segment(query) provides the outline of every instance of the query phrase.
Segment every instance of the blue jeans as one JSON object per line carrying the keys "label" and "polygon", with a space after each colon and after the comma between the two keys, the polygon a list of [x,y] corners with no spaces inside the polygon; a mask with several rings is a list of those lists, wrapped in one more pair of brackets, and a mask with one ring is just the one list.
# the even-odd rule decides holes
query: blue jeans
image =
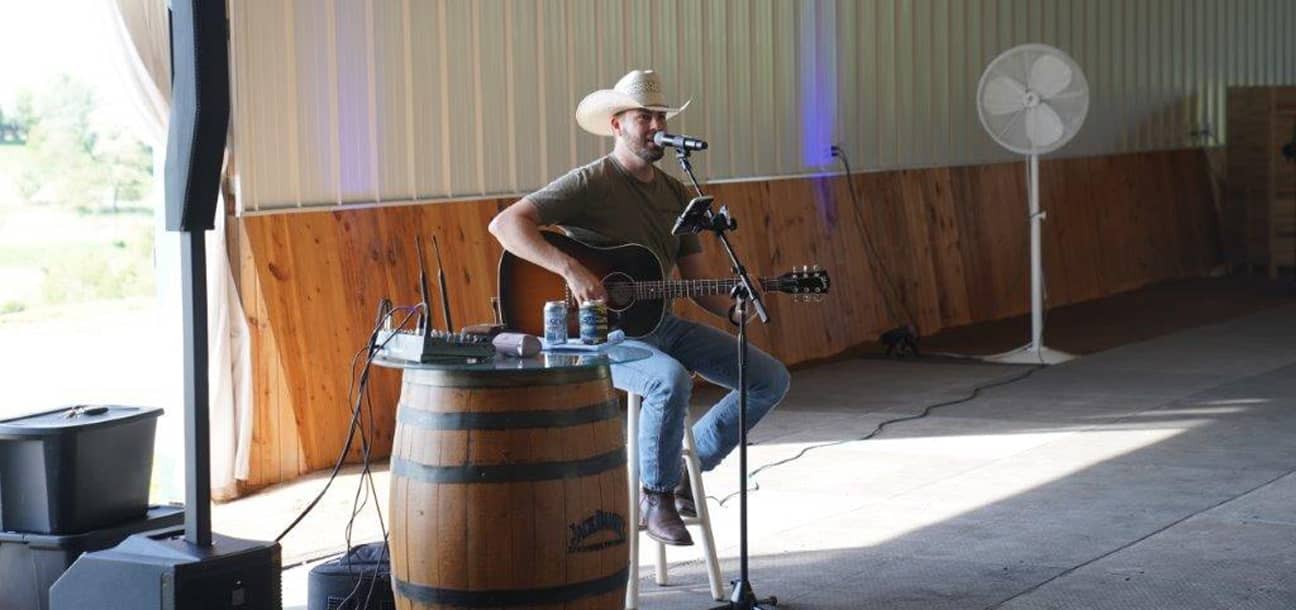
{"label": "blue jeans", "polygon": [[[680,470],[684,423],[688,410],[692,386],[691,372],[695,372],[708,381],[731,390],[693,425],[697,455],[704,471],[713,469],[737,446],[739,409],[737,351],[737,337],[719,330],[668,314],[655,332],[638,340],[626,340],[624,345],[650,350],[653,355],[647,359],[611,366],[614,387],[643,396],[638,437],[641,482],[644,488],[656,492],[670,491],[682,480]],[[788,389],[790,378],[786,366],[749,343],[747,361],[747,426],[748,430],[782,400]]]}

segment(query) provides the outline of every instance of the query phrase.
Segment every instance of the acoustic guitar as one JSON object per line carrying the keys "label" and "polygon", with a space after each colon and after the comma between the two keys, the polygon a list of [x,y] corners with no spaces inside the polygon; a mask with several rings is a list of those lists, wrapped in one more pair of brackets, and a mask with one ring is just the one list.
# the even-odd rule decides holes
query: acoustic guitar
{"label": "acoustic guitar", "polygon": [[[652,251],[640,244],[626,244],[606,247],[590,245],[568,236],[552,232],[542,232],[546,241],[577,260],[601,279],[607,294],[609,329],[621,329],[629,339],[652,334],[663,318],[666,300],[699,295],[727,295],[738,282],[737,278],[677,280],[664,278],[662,265]],[[544,334],[543,307],[547,301],[565,300],[573,311],[577,306],[564,279],[560,276],[505,251],[499,263],[498,283],[500,315],[505,326],[510,329],[540,336]],[[761,291],[789,293],[808,300],[820,300],[828,291],[830,282],[827,270],[803,267],[774,278],[762,278],[757,282]],[[569,336],[579,336],[575,315],[569,317]]]}

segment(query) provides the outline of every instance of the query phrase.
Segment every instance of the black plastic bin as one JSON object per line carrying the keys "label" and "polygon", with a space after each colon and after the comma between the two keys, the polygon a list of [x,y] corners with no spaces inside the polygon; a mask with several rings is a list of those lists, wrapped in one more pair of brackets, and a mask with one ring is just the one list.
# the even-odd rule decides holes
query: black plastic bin
{"label": "black plastic bin", "polygon": [[163,409],[121,406],[82,405],[0,421],[0,531],[65,535],[85,532],[143,518],[147,510],[156,424]]}
{"label": "black plastic bin", "polygon": [[9,532],[0,532],[0,610],[44,610],[49,607],[48,600],[50,587],[82,553],[106,549],[115,546],[132,534],[157,529],[177,526],[183,523],[183,506],[156,506],[149,509],[146,517],[115,526],[74,535],[49,535]]}

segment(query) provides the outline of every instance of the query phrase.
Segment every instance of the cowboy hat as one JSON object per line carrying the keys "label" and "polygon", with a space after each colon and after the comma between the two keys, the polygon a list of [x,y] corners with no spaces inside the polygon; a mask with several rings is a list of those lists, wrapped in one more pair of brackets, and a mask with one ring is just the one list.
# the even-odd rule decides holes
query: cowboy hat
{"label": "cowboy hat", "polygon": [[666,104],[659,75],[654,70],[633,70],[620,79],[612,89],[599,90],[589,94],[579,103],[576,112],[576,120],[583,129],[596,135],[613,136],[610,120],[613,116],[623,111],[642,108],[654,111],[664,111],[668,120],[683,111],[690,104],[691,99],[677,108]]}

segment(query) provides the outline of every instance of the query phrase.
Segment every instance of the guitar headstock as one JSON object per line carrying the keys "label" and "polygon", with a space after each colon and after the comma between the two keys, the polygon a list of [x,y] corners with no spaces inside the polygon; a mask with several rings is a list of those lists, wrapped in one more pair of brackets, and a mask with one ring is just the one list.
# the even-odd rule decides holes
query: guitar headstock
{"label": "guitar headstock", "polygon": [[791,294],[798,300],[811,301],[821,301],[824,295],[829,291],[830,281],[828,272],[816,264],[812,267],[802,265],[773,279],[768,289]]}

